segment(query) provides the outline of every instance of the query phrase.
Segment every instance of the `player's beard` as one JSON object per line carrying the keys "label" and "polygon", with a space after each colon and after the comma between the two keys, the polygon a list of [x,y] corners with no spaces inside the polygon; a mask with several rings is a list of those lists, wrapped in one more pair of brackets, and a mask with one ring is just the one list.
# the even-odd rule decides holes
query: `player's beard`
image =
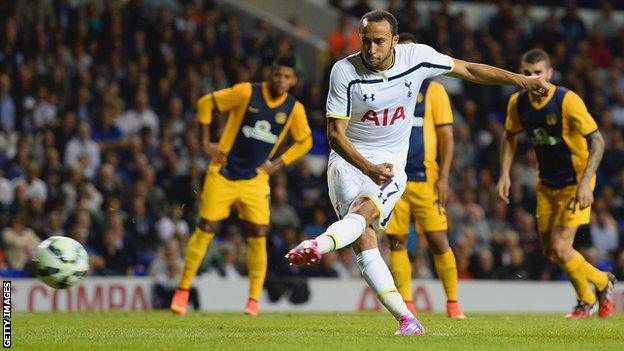
{"label": "player's beard", "polygon": [[[366,63],[371,69],[378,70],[383,70],[388,69],[392,60],[392,51],[390,51],[384,58],[380,55],[376,57],[372,55],[364,54],[364,59]],[[370,60],[373,59],[375,60]]]}

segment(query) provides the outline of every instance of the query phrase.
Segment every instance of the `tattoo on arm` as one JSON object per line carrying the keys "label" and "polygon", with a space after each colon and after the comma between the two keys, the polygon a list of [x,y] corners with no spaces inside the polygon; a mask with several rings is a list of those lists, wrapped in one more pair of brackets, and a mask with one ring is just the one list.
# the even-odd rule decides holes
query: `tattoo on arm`
{"label": "tattoo on arm", "polygon": [[589,180],[595,175],[602,158],[604,152],[605,146],[603,137],[599,131],[596,131],[586,136],[587,141],[589,150],[589,158],[585,170],[583,174],[583,178]]}

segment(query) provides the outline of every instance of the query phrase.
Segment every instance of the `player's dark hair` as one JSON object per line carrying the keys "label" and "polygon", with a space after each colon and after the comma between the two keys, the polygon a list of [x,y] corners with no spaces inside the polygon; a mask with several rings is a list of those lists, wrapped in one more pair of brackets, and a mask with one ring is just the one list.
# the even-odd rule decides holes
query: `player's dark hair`
{"label": "player's dark hair", "polygon": [[531,64],[534,64],[542,61],[546,61],[547,65],[550,67],[551,64],[549,56],[544,50],[538,48],[534,48],[524,53],[521,61],[524,62]]}
{"label": "player's dark hair", "polygon": [[403,32],[399,34],[399,39],[398,43],[400,44],[408,42],[415,43],[417,43],[417,40],[415,35],[411,33],[407,32]]}
{"label": "player's dark hair", "polygon": [[376,22],[387,21],[390,25],[392,36],[397,35],[398,31],[398,23],[395,17],[390,13],[386,11],[380,10],[375,10],[367,13],[363,15],[360,21],[360,30],[362,29],[365,22]]}
{"label": "player's dark hair", "polygon": [[294,56],[286,55],[288,56],[282,56],[276,59],[273,64],[273,67],[283,66],[288,67],[295,69],[296,67],[296,61]]}

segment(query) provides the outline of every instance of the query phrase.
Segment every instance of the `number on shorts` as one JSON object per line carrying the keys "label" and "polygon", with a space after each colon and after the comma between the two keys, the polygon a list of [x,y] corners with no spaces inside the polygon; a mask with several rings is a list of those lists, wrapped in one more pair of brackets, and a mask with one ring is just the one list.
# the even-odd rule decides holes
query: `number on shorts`
{"label": "number on shorts", "polygon": [[[393,195],[397,194],[399,191],[399,187],[397,183],[393,181],[389,181],[380,188],[380,192],[378,196],[379,199],[381,200],[382,204],[385,204],[389,198]],[[385,189],[392,189],[385,194],[384,193]],[[390,184],[394,184],[395,187],[389,187]]]}

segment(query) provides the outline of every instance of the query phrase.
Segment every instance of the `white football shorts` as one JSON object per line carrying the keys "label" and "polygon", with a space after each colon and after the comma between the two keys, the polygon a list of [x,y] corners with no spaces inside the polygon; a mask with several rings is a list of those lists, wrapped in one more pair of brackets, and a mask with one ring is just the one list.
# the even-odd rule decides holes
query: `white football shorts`
{"label": "white football shorts", "polygon": [[329,196],[335,211],[338,217],[342,218],[349,212],[349,208],[353,201],[359,198],[369,198],[374,202],[380,211],[380,215],[379,220],[373,223],[373,228],[378,232],[385,229],[389,221],[393,208],[402,195],[406,187],[407,177],[404,170],[405,166],[397,162],[393,162],[386,157],[382,156],[371,156],[365,157],[375,164],[387,162],[393,164],[394,177],[389,181],[382,185],[378,185],[371,179],[341,157],[337,155],[332,155],[335,157],[330,157],[327,170],[328,180]]}

